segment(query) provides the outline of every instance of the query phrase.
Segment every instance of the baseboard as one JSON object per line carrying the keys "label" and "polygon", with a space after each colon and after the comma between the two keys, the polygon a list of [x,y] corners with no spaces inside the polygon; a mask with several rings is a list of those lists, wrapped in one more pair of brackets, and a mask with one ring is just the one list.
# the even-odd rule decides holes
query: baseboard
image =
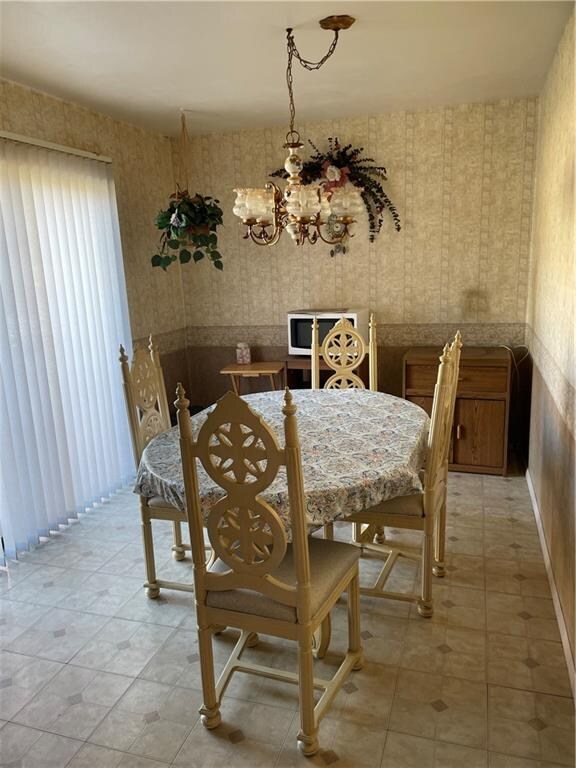
{"label": "baseboard", "polygon": [[564,616],[556,586],[542,521],[535,490],[532,482],[529,470],[526,470],[526,478],[538,531],[539,537],[550,588],[557,621],[559,628],[573,696],[575,695],[575,667]]}

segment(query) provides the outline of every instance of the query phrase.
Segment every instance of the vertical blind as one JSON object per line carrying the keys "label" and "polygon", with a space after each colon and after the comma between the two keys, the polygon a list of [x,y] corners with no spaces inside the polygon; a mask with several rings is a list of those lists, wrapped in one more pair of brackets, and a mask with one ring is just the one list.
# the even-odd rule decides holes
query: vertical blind
{"label": "vertical blind", "polygon": [[7,557],[13,558],[94,503],[126,484],[134,470],[117,356],[119,342],[131,347],[131,341],[114,184],[110,164],[0,139],[0,529]]}

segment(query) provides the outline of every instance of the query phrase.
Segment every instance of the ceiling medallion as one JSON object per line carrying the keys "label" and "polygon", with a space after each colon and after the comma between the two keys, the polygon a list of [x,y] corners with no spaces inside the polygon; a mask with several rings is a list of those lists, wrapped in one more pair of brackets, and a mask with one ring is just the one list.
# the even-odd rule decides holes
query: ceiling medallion
{"label": "ceiling medallion", "polygon": [[295,128],[295,113],[292,66],[294,57],[308,71],[318,70],[334,53],[341,30],[347,29],[356,21],[352,16],[328,16],[319,22],[321,27],[334,32],[334,38],[326,54],[317,62],[308,61],[302,57],[296,46],[291,28],[287,29],[287,50],[288,58],[286,77],[289,99],[290,124],[284,147],[289,152],[284,167],[288,175],[286,187],[283,193],[274,183],[266,183],[263,188],[235,188],[236,199],[233,211],[242,221],[246,228],[245,239],[249,238],[258,245],[275,245],[285,229],[297,245],[314,244],[319,240],[332,245],[340,243],[352,234],[350,230],[356,215],[362,211],[361,189],[351,186],[328,190],[321,184],[302,184],[303,161],[298,152],[303,146],[300,135]]}

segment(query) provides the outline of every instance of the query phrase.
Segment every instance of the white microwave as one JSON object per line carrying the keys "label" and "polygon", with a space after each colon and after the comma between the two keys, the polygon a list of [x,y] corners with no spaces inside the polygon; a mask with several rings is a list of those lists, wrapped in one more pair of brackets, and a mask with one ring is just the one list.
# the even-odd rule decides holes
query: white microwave
{"label": "white microwave", "polygon": [[310,309],[289,311],[287,317],[288,327],[288,341],[289,355],[311,355],[312,337],[312,323],[314,318],[318,320],[319,341],[321,345],[325,337],[339,319],[346,318],[351,322],[355,329],[359,331],[366,340],[368,336],[369,311],[365,309]]}

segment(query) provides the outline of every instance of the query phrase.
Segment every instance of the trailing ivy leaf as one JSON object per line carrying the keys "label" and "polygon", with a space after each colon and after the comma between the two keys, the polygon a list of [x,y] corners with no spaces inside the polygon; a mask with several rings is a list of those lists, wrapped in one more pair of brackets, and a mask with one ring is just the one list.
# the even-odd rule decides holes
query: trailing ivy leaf
{"label": "trailing ivy leaf", "polygon": [[163,256],[161,259],[160,267],[161,265],[162,269],[166,271],[167,267],[172,263],[173,259],[171,256]]}
{"label": "trailing ivy leaf", "polygon": [[212,250],[210,253],[210,258],[213,260],[219,260],[222,258],[220,253],[216,250]]}
{"label": "trailing ivy leaf", "polygon": [[180,252],[179,258],[181,264],[187,263],[191,260],[192,256],[192,255],[189,250],[183,248]]}
{"label": "trailing ivy leaf", "polygon": [[151,263],[153,267],[156,267],[161,266],[162,258],[158,253],[151,258]]}
{"label": "trailing ivy leaf", "polygon": [[169,226],[171,217],[170,211],[160,211],[157,216],[155,223],[157,228],[162,230]]}
{"label": "trailing ivy leaf", "polygon": [[196,250],[193,254],[193,259],[195,263],[198,262],[203,259],[205,255],[202,251],[198,250]]}
{"label": "trailing ivy leaf", "polygon": [[169,239],[167,242],[168,247],[175,250],[179,248],[180,246],[180,241],[176,239]]}
{"label": "trailing ivy leaf", "polygon": [[222,271],[224,267],[223,266],[223,262],[219,260],[217,260],[213,262],[213,263],[216,268]]}
{"label": "trailing ivy leaf", "polygon": [[211,233],[208,237],[209,245],[213,246],[217,246],[217,235],[213,233]]}

